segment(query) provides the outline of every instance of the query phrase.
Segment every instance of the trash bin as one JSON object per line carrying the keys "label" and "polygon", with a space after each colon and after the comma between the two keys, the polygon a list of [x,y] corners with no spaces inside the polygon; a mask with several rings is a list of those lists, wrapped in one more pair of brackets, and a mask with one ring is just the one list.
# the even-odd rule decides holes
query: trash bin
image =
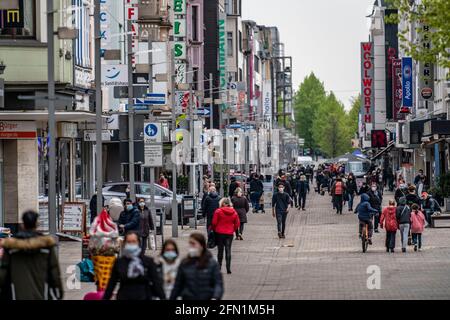
{"label": "trash bin", "polygon": [[196,200],[194,196],[183,196],[182,201],[181,207],[182,209],[182,219],[183,225],[187,224],[189,221],[189,219],[193,219],[196,220]]}

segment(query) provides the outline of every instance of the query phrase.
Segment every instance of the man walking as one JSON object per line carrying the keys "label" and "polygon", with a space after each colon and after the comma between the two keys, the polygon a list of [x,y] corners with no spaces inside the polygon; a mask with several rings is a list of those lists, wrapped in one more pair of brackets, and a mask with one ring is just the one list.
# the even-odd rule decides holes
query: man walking
{"label": "man walking", "polygon": [[310,190],[309,186],[309,182],[306,176],[302,175],[297,183],[296,189],[297,191],[298,197],[298,201],[299,209],[301,206],[302,211],[306,211],[305,207],[306,197]]}
{"label": "man walking", "polygon": [[274,193],[272,200],[272,213],[274,218],[275,216],[277,220],[278,236],[280,239],[284,239],[285,237],[286,218],[290,207],[291,201],[292,201],[290,197],[285,191],[284,185],[280,183],[278,186],[278,192]]}
{"label": "man walking", "polygon": [[254,174],[252,179],[250,183],[250,197],[253,209],[253,213],[257,213],[260,209],[260,205],[259,202],[264,190],[264,186],[262,182],[257,174]]}
{"label": "man walking", "polygon": [[6,239],[1,243],[4,253],[0,263],[0,298],[10,300],[61,300],[63,297],[63,289],[61,281],[60,271],[56,253],[56,242],[52,236],[44,236],[36,231],[38,218],[38,213],[31,211],[27,211],[22,215],[23,227],[23,231],[18,232],[15,237]]}

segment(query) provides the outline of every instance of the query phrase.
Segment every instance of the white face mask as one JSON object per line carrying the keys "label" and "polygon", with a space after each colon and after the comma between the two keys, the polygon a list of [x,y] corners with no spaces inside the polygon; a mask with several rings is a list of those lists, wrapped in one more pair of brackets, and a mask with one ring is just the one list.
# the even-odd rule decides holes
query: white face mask
{"label": "white face mask", "polygon": [[139,206],[141,207],[145,207],[145,202],[139,202]]}
{"label": "white face mask", "polygon": [[280,193],[284,193],[284,188],[280,188],[278,189]]}
{"label": "white face mask", "polygon": [[192,247],[190,247],[188,251],[188,253],[189,257],[193,258],[200,257],[201,254],[200,249]]}
{"label": "white face mask", "polygon": [[371,187],[372,191],[377,191],[377,187],[372,187],[372,189]]}

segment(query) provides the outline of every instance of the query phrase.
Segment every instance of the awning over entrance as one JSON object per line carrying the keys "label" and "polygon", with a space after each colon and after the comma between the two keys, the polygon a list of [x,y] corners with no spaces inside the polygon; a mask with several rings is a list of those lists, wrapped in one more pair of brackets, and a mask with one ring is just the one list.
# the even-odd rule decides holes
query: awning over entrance
{"label": "awning over entrance", "polygon": [[[34,110],[32,111],[12,111],[0,112],[0,120],[10,120],[25,121],[48,121],[48,111],[44,110]],[[96,117],[95,113],[83,111],[56,111],[56,121],[59,122],[65,121],[70,122],[79,122],[90,121],[94,122]]]}
{"label": "awning over entrance", "polygon": [[391,150],[395,145],[395,141],[390,141],[392,142],[389,142],[388,146],[382,150],[378,152],[375,156],[371,158],[372,161],[377,159],[383,155],[385,153]]}

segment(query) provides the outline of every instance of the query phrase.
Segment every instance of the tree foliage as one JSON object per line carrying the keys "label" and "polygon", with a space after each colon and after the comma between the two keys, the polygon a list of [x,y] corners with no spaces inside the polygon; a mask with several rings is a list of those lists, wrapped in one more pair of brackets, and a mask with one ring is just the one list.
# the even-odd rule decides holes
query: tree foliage
{"label": "tree foliage", "polygon": [[[386,17],[386,21],[392,23],[400,23],[400,21],[406,21],[408,26],[399,32],[399,38],[402,44],[401,45],[408,55],[412,56],[415,60],[424,62],[435,63],[445,68],[450,68],[450,0],[422,0],[420,4],[414,3],[409,0],[388,0],[389,7],[398,8],[398,14],[392,14]],[[410,42],[406,36],[411,32],[411,26],[417,34],[420,40],[427,34],[432,47],[425,47],[421,41]],[[422,25],[427,25],[431,32],[424,31]]]}
{"label": "tree foliage", "polygon": [[314,138],[312,129],[313,127],[313,122],[320,107],[324,102],[326,98],[326,92],[323,83],[312,73],[306,77],[300,86],[294,100],[294,109],[296,121],[296,131],[300,138],[305,139],[305,148],[316,149],[318,145]]}

